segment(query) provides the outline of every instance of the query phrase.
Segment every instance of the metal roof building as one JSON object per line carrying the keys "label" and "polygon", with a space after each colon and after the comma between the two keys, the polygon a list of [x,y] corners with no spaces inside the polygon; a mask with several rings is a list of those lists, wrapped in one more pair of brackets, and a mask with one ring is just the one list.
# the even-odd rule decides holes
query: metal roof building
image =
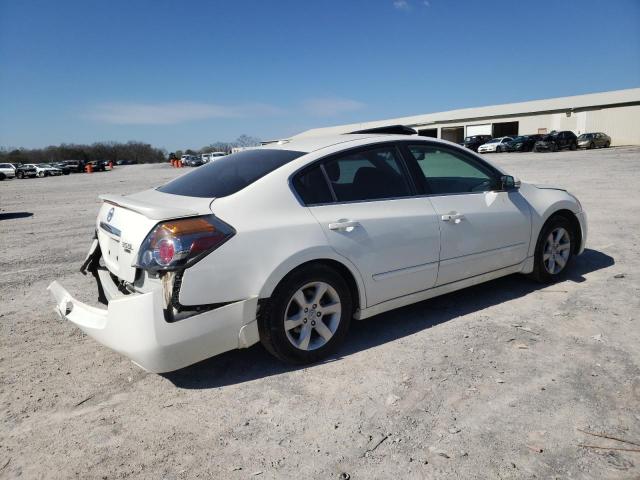
{"label": "metal roof building", "polygon": [[554,130],[570,130],[578,135],[589,132],[604,132],[612,138],[612,145],[640,145],[640,88],[629,89],[573,96],[473,108],[467,108],[441,112],[308,130],[294,137],[315,136],[345,133],[371,128],[395,125],[403,125],[416,129],[420,135],[440,138],[460,143],[465,136],[487,134],[496,137],[550,132]]}

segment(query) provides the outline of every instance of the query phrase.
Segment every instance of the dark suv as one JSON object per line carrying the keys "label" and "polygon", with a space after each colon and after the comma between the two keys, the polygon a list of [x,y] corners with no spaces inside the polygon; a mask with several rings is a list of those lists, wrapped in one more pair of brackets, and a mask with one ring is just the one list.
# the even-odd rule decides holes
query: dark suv
{"label": "dark suv", "polygon": [[465,138],[463,143],[464,147],[468,148],[476,152],[478,151],[479,146],[480,146],[492,139],[492,135],[476,135],[472,136],[469,136]]}
{"label": "dark suv", "polygon": [[565,149],[577,150],[577,137],[572,131],[561,131],[559,132],[553,132],[545,136],[540,140],[535,143],[533,151],[537,152],[544,151],[555,151]]}
{"label": "dark suv", "polygon": [[518,136],[514,138],[510,141],[506,143],[507,151],[514,151],[525,152],[532,151],[534,146],[537,141],[542,140],[543,135],[537,134],[530,135]]}
{"label": "dark suv", "polygon": [[27,164],[23,165],[22,164],[17,166],[16,171],[16,177],[20,179],[28,177],[37,177],[37,172],[36,167],[31,164]]}
{"label": "dark suv", "polygon": [[79,173],[84,172],[85,164],[85,162],[81,160],[68,160],[61,162],[68,167],[72,173]]}

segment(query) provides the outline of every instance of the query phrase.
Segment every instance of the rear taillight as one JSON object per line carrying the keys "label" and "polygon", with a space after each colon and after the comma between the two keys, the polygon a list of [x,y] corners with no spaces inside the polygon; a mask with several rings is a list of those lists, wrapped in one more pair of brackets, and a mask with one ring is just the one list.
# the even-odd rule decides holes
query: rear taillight
{"label": "rear taillight", "polygon": [[173,270],[190,266],[224,243],[235,234],[235,230],[229,225],[212,215],[196,217],[166,221],[158,224],[147,236],[141,246],[136,267],[152,271]]}

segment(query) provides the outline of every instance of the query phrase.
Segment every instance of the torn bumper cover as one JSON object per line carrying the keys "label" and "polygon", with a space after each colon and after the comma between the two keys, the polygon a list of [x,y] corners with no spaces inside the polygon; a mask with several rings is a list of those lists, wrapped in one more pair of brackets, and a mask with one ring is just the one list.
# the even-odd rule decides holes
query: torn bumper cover
{"label": "torn bumper cover", "polygon": [[[57,314],[75,324],[88,335],[100,343],[126,356],[139,366],[151,372],[158,373],[173,371],[230,350],[251,346],[259,340],[256,317],[257,297],[235,302],[170,323],[165,320],[164,310],[165,304],[162,288],[145,293],[133,293],[111,298],[106,309],[94,307],[75,300],[58,282],[54,281],[47,287],[55,299]],[[97,278],[100,289],[107,286],[106,290],[113,290],[107,285],[101,285],[105,280],[103,275]]]}

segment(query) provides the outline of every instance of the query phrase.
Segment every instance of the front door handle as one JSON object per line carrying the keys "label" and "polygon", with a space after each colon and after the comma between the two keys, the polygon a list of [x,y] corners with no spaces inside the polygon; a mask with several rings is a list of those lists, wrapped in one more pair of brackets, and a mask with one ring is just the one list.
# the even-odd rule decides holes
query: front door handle
{"label": "front door handle", "polygon": [[356,221],[346,220],[339,220],[329,224],[328,228],[333,231],[346,231],[350,232],[356,227],[360,226],[360,223]]}
{"label": "front door handle", "polygon": [[443,215],[441,216],[441,220],[444,221],[448,222],[452,221],[456,224],[458,224],[464,219],[464,215],[456,212],[454,212],[449,214]]}

